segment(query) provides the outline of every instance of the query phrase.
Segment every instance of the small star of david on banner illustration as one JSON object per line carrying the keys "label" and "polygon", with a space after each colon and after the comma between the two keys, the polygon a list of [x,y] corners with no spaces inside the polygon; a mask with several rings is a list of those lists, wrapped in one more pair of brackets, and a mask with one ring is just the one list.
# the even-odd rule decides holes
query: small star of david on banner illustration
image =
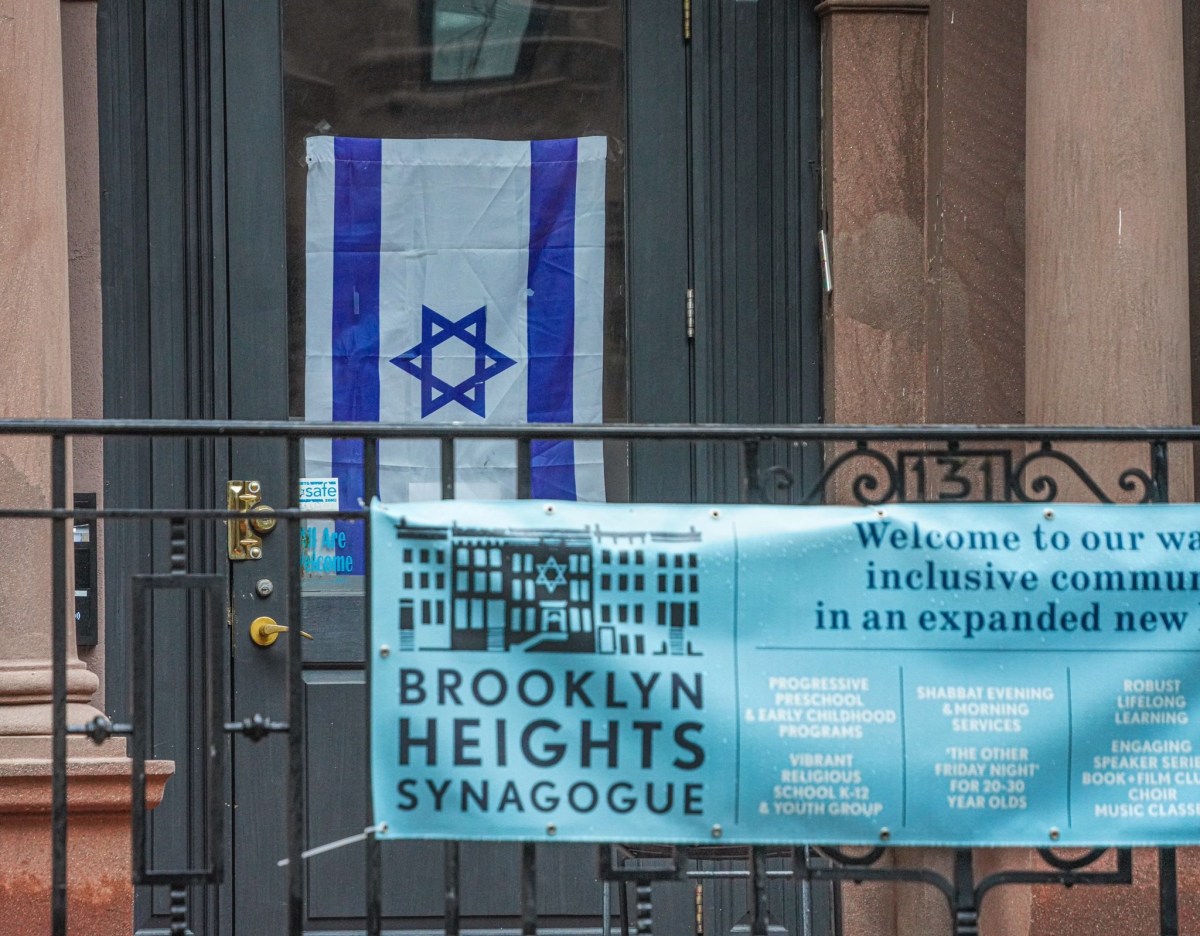
{"label": "small star of david on banner illustration", "polygon": [[542,587],[552,594],[556,591],[559,586],[566,584],[566,566],[553,557],[549,557],[546,561],[536,565],[537,575],[535,583],[538,587]]}
{"label": "small star of david on banner illustration", "polygon": [[[486,343],[486,306],[479,308],[455,322],[426,306],[422,306],[421,342],[389,361],[418,379],[421,384],[421,415],[424,419],[450,402],[457,402],[476,415],[485,418],[485,383],[517,362]],[[438,377],[435,371],[435,349],[451,339],[458,339],[474,351],[474,372],[456,385]]]}

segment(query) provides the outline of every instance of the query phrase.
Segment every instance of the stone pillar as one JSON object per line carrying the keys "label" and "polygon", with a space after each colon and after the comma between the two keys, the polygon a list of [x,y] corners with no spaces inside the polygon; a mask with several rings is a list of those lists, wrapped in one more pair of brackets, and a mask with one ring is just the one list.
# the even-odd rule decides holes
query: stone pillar
{"label": "stone pillar", "polygon": [[[1022,153],[1010,151],[1024,124],[1023,8],[1014,13],[1008,0],[901,2],[894,0],[826,0],[816,7],[824,17],[824,165],[834,284],[825,314],[826,419],[846,423],[1020,422],[1023,415]],[[930,886],[906,885],[843,887],[845,929],[857,936],[936,936],[950,931],[946,900]],[[994,890],[984,902],[983,924],[989,936],[1026,936],[1029,914],[1028,888]],[[952,853],[943,849],[896,849],[894,864],[952,874]],[[976,880],[998,870],[1028,866],[1026,851],[988,849],[975,851]]]}
{"label": "stone pillar", "polygon": [[[1024,393],[1024,250],[1025,8],[1023,0],[933,0],[930,11],[928,87],[927,252],[929,258],[927,328],[929,347],[927,421],[934,423],[1024,423]],[[980,931],[988,936],[1025,936],[1029,930],[1031,887],[1007,886],[994,889],[983,900]],[[975,881],[1002,870],[1026,870],[1034,863],[1031,851],[992,848],[973,851]]]}
{"label": "stone pillar", "polygon": [[[99,133],[97,54],[97,4],[92,0],[61,4],[67,197],[67,234],[69,282],[72,416],[82,419],[103,417],[100,232]],[[72,468],[75,491],[97,493],[99,505],[103,506],[103,443],[99,438],[75,439],[72,448]],[[95,570],[97,589],[92,601],[97,613],[99,644],[93,648],[80,648],[80,656],[94,674],[104,673],[104,554],[103,527],[97,524],[92,533],[97,566]],[[103,709],[103,682],[92,702]]]}
{"label": "stone pillar", "polygon": [[925,307],[925,86],[928,0],[821,0],[815,10],[822,16],[824,193],[834,287],[825,307],[825,420],[837,423],[914,423],[924,421],[927,395]]}
{"label": "stone pillar", "polygon": [[[1029,422],[1052,424],[1189,424],[1191,417],[1182,11],[1180,0],[1060,0],[1028,4],[1027,125],[1027,360],[1026,387]],[[1115,490],[1119,473],[1130,464],[1130,453],[1114,447],[1090,457],[1087,464],[1105,490]],[[1181,447],[1172,452],[1172,499],[1191,499],[1191,454]]]}
{"label": "stone pillar", "polygon": [[[815,7],[822,20],[824,202],[833,282],[824,313],[824,419],[836,423],[917,423],[926,421],[929,398],[925,268],[927,0],[823,0]],[[922,885],[842,885],[844,930],[857,936],[891,936],[902,933],[938,936],[949,929],[946,903],[939,893]],[[894,861],[951,871],[947,853],[926,849],[893,851]],[[846,493],[839,487],[832,493],[840,499]]]}
{"label": "stone pillar", "polygon": [[[1184,41],[1184,70],[1187,150],[1189,256],[1193,258],[1189,270],[1191,322],[1192,409],[1193,423],[1200,423],[1200,371],[1200,9],[1195,3],[1184,3],[1183,17]],[[1196,487],[1200,490],[1200,462],[1193,467]]]}
{"label": "stone pillar", "polygon": [[929,25],[927,205],[929,380],[928,421],[938,423],[1023,423],[1025,386],[1024,257],[1025,3],[1021,0],[938,0],[931,4]]}
{"label": "stone pillar", "polygon": [[[1027,125],[1027,394],[1029,422],[1055,424],[1189,424],[1191,420],[1183,10],[1192,0],[1057,0],[1028,4]],[[1136,856],[1134,888],[1037,889],[1032,934],[1074,933],[1083,936],[1136,929],[1141,921],[1157,919],[1154,857],[1143,851]],[[1134,460],[1115,446],[1079,455],[1105,488],[1113,491],[1119,472]],[[1171,498],[1191,501],[1193,480],[1190,450],[1175,446],[1171,453]],[[1180,852],[1180,882],[1195,876],[1200,863],[1195,849]],[[1200,914],[1196,899],[1185,886],[1180,893],[1184,920],[1194,921]]]}
{"label": "stone pillar", "polygon": [[[58,4],[35,0],[0,0],[0,127],[0,253],[5,274],[0,279],[0,375],[0,416],[59,419],[71,416],[70,351],[61,44]],[[0,757],[48,757],[50,724],[51,531],[49,522],[0,520]],[[0,438],[0,507],[50,507],[50,459],[47,439]],[[99,682],[72,653],[68,665],[68,690],[72,720],[85,720],[96,713],[87,705]]]}
{"label": "stone pillar", "polygon": [[[0,416],[59,419],[71,416],[70,329],[68,297],[63,82],[59,4],[50,0],[0,0],[0,237]],[[0,936],[49,931],[50,878],[51,582],[50,522],[0,520],[0,856]],[[86,739],[72,738],[69,747],[69,798],[68,889],[72,936],[104,936],[130,932],[132,899],[129,869],[129,763],[118,744],[95,749]],[[45,439],[0,437],[0,508],[50,506],[50,447]],[[68,663],[69,723],[82,723],[99,713],[88,703],[99,683],[71,651]],[[160,796],[166,771],[157,766],[153,797]]]}

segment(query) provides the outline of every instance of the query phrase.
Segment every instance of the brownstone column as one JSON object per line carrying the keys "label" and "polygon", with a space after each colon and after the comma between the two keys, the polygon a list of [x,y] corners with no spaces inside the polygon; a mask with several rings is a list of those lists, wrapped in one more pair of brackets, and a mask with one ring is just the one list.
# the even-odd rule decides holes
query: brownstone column
{"label": "brownstone column", "polygon": [[[70,350],[61,44],[58,4],[41,0],[0,0],[0,127],[0,252],[4,273],[0,280],[0,375],[0,416],[60,419],[71,416]],[[0,521],[0,757],[47,757],[50,726],[51,535],[48,521],[4,521]],[[0,438],[0,507],[50,507],[50,460],[47,440]],[[68,689],[72,720],[84,720],[96,713],[87,705],[99,682],[72,654],[68,664]]]}
{"label": "brownstone column", "polygon": [[[929,258],[927,328],[929,348],[927,421],[938,423],[1020,423],[1024,421],[1024,251],[1025,3],[1020,0],[933,0],[930,11],[928,69],[927,249]],[[982,903],[981,932],[988,936],[1026,936],[1030,922],[1031,888],[1008,886],[992,890]],[[1023,849],[975,849],[974,870],[976,881],[998,871],[1028,869],[1033,854]]]}
{"label": "brownstone column", "polygon": [[[835,286],[826,306],[826,418],[835,422],[1020,422],[1023,415],[1023,153],[1019,150],[1024,122],[1023,6],[1014,11],[1011,0],[892,2],[885,0],[827,0],[816,7],[823,14],[826,196]],[[844,888],[846,932],[855,936],[936,936],[950,931],[945,898],[930,886]],[[1030,893],[1025,887],[995,890],[984,903],[983,925],[988,936],[1026,936]],[[951,852],[937,849],[897,849],[894,863],[952,874]],[[1014,850],[976,850],[976,879],[1000,869],[1028,866],[1028,853]]]}
{"label": "brownstone column", "polygon": [[942,423],[1024,423],[1025,283],[1024,262],[1025,0],[934,0],[929,16],[927,211],[929,378],[928,421]]}
{"label": "brownstone column", "polygon": [[[97,4],[92,0],[61,4],[66,160],[68,274],[70,318],[72,416],[82,419],[103,417],[100,233],[99,136],[97,45]],[[72,448],[72,467],[75,491],[95,492],[103,507],[103,444],[99,438],[75,439]],[[97,612],[99,643],[94,647],[80,649],[80,656],[94,674],[104,673],[104,556],[103,525],[95,525],[92,533],[97,564],[95,571],[97,587],[92,603]],[[92,700],[97,707],[104,708],[103,682]]]}
{"label": "brownstone column", "polygon": [[825,202],[834,288],[825,305],[825,419],[839,423],[912,423],[924,421],[927,403],[925,304],[925,86],[928,0],[822,0],[815,8],[822,17]]}
{"label": "brownstone column", "polygon": [[[59,4],[53,0],[0,0],[0,336],[0,416],[59,419],[71,416],[70,315],[68,297],[63,81]],[[50,920],[51,542],[50,522],[0,520],[0,857],[0,936],[48,932]],[[129,763],[117,743],[98,748],[76,737],[69,743],[69,798],[68,885],[71,936],[106,936],[130,932],[132,895],[129,873]],[[50,506],[50,447],[45,439],[0,437],[0,509]],[[88,703],[99,683],[71,651],[68,662],[69,723],[82,723],[100,713]],[[160,795],[165,771],[159,766],[154,796]]]}
{"label": "brownstone column", "polygon": [[[919,423],[927,420],[929,401],[929,335],[926,322],[926,88],[929,0],[823,0],[815,8],[822,17],[824,196],[834,286],[825,304],[824,327],[825,419],[838,423]],[[844,931],[854,936],[939,935],[949,930],[945,898],[922,885],[842,887]],[[894,860],[950,872],[948,853],[925,849],[894,851]]]}
{"label": "brownstone column", "polygon": [[[1062,0],[1031,2],[1028,7],[1027,136],[1027,394],[1030,422],[1056,424],[1186,424],[1191,422],[1183,45],[1183,8],[1192,0]],[[1137,854],[1134,888],[1038,889],[1035,894],[1033,934],[1148,932],[1157,916],[1153,854]],[[1132,458],[1115,447],[1088,454],[1088,466],[1108,490]],[[1171,499],[1191,500],[1193,484],[1190,451],[1172,450]],[[1183,931],[1200,916],[1193,889],[1182,888]],[[1194,879],[1200,865],[1195,849],[1181,852],[1180,882]]]}
{"label": "brownstone column", "polygon": [[[1028,5],[1027,156],[1027,397],[1029,422],[1054,424],[1188,424],[1191,414],[1182,14],[1180,0],[1057,0]],[[1089,459],[1088,464],[1105,488],[1111,491],[1130,453],[1110,450]],[[1172,451],[1172,497],[1191,499],[1191,467],[1188,451]]]}

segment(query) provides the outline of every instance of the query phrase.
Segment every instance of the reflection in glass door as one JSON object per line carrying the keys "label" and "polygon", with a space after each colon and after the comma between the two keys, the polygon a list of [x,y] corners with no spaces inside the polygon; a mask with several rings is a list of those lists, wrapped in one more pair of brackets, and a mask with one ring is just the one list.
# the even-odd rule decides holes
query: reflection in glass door
{"label": "reflection in glass door", "polygon": [[607,139],[604,280],[604,419],[611,421],[627,417],[624,200],[626,135],[625,16],[623,0],[583,0],[567,4],[507,0],[353,0],[334,4],[320,0],[286,0],[282,17],[286,117],[289,329],[291,370],[290,408],[293,416],[304,416],[305,244],[306,138],[316,135],[394,139],[550,140],[598,136]]}

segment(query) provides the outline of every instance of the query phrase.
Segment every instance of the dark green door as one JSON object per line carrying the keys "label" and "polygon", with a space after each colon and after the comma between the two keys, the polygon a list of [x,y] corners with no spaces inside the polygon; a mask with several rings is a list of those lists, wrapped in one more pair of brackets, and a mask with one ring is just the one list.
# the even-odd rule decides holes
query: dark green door
{"label": "dark green door", "polygon": [[[628,246],[637,227],[627,216],[626,187],[658,230],[687,231],[686,52],[678,7],[673,4],[592,0],[567,4],[450,0],[283,1],[278,11],[265,4],[228,4],[224,27],[230,365],[234,380],[229,404],[235,418],[304,418],[305,136],[331,134],[349,137],[531,139],[602,135],[608,138],[605,280],[606,418],[620,422],[630,417],[629,267],[653,266],[654,307],[674,306],[677,318],[655,343],[658,398],[676,401],[671,419],[690,419],[690,358],[684,316],[688,271],[687,235],[649,240],[639,255]],[[366,821],[361,577],[308,578],[300,596],[275,587],[263,598],[260,581],[284,582],[284,543],[267,537],[262,560],[232,564],[234,711],[285,712],[286,634],[273,647],[257,647],[249,637],[249,622],[262,614],[283,621],[289,601],[300,600],[305,630],[314,637],[305,643],[307,844],[316,845],[360,832]],[[275,736],[254,747],[237,741],[233,752],[234,932],[270,932],[282,924],[287,877],[275,863],[285,852],[285,741]],[[599,932],[605,905],[593,848],[563,846],[540,849],[539,914],[550,932]],[[385,927],[437,930],[445,899],[440,843],[386,844],[381,848]],[[465,845],[462,851],[461,907],[465,928],[520,931],[517,846]],[[364,845],[357,844],[306,862],[306,928],[313,933],[361,928],[365,890]],[[267,504],[285,499],[279,447],[236,444],[230,462],[234,477],[260,480]],[[627,168],[634,118],[652,126],[655,176],[644,185]],[[626,453],[614,448],[606,474],[611,499],[630,496]]]}

